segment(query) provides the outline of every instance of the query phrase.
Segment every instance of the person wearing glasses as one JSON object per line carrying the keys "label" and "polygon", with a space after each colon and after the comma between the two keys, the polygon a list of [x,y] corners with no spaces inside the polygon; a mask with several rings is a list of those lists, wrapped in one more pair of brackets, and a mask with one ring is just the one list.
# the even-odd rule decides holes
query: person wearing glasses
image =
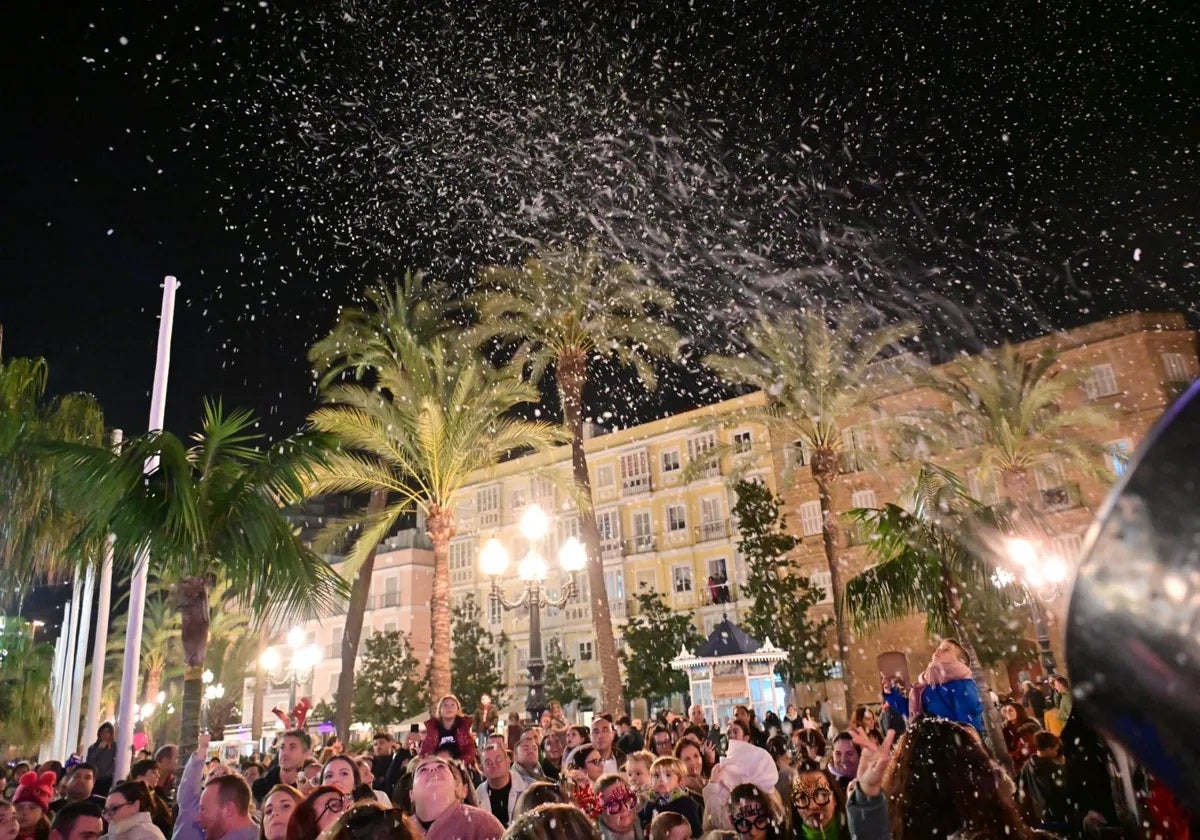
{"label": "person wearing glasses", "polygon": [[315,840],[321,832],[336,822],[339,816],[353,804],[353,798],[334,785],[320,785],[308,793],[295,808],[288,822],[285,840]]}
{"label": "person wearing glasses", "polygon": [[794,809],[798,837],[816,840],[849,840],[850,834],[845,815],[846,810],[845,791],[828,771],[804,771],[796,774],[791,786],[791,802]]}
{"label": "person wearing glasses", "polygon": [[781,840],[794,836],[789,833],[787,815],[779,799],[750,782],[738,785],[732,790],[728,806],[729,816],[733,828],[743,840]]}
{"label": "person wearing glasses", "polygon": [[200,796],[197,814],[197,820],[205,840],[257,840],[258,828],[250,816],[251,802],[251,788],[239,775],[229,774],[212,779],[206,784]]}
{"label": "person wearing glasses", "polygon": [[482,768],[485,780],[475,789],[479,807],[495,816],[503,825],[508,826],[511,822],[519,796],[530,784],[520,775],[512,772],[512,762],[507,750],[501,745],[492,743],[483,751]]}
{"label": "person wearing glasses", "polygon": [[415,816],[427,840],[499,840],[504,833],[504,827],[496,817],[480,808],[465,804],[468,788],[463,778],[456,773],[448,760],[435,754],[422,757],[414,769],[411,799]]}
{"label": "person wearing glasses", "polygon": [[631,788],[625,775],[612,773],[603,775],[596,783],[595,788],[599,800],[600,810],[597,820],[602,840],[643,840],[644,834],[640,821],[637,817],[638,796]]}
{"label": "person wearing glasses", "polygon": [[102,814],[109,827],[107,837],[111,840],[165,840],[164,834],[153,822],[152,808],[153,804],[150,788],[143,782],[135,781],[126,781],[113,786],[106,798]]}

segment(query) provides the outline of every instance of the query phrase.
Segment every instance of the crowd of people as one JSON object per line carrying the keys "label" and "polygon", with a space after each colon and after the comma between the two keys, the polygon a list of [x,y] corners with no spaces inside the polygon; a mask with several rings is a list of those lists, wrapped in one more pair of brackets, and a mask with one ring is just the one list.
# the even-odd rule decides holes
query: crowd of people
{"label": "crowd of people", "polygon": [[[470,715],[453,695],[440,698],[434,716],[399,739],[379,731],[369,751],[347,752],[336,737],[317,747],[306,729],[284,730],[265,762],[252,755],[234,767],[211,755],[207,735],[181,768],[173,746],[135,763],[128,779],[115,781],[94,761],[15,768],[8,800],[0,801],[0,840],[334,840],[684,840],[697,837],[745,840],[884,840],[1125,837],[1189,838],[1190,818],[1166,791],[1139,772],[1117,771],[1107,744],[1075,714],[1067,679],[1054,677],[1049,697],[1031,682],[1020,697],[980,698],[961,647],[947,639],[912,687],[895,678],[885,679],[877,703],[854,709],[848,730],[838,731],[825,708],[767,712],[760,721],[753,707],[739,706],[721,729],[696,705],[684,716],[665,712],[649,723],[601,712],[586,724],[570,721],[556,702],[532,721],[512,714],[501,730],[499,712],[486,701]],[[1004,757],[989,751],[984,734],[984,702],[996,702],[1004,716]],[[1143,793],[1132,813],[1123,810],[1122,784]]]}

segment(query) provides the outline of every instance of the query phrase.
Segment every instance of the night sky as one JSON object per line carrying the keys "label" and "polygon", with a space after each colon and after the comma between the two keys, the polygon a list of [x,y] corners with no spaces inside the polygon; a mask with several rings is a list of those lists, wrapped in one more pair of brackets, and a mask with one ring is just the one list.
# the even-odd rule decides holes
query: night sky
{"label": "night sky", "polygon": [[[890,2],[552,3],[434,4],[312,1],[303,3],[28,3],[11,6],[3,53],[3,221],[0,232],[0,308],[5,354],[46,356],[55,392],[86,389],[100,398],[111,424],[135,433],[146,426],[162,275],[181,278],[167,421],[176,432],[195,428],[205,394],[260,412],[269,434],[296,428],[315,402],[303,354],[364,285],[414,266],[466,286],[483,263],[516,261],[538,244],[591,237],[612,256],[635,261],[680,299],[679,325],[695,336],[697,352],[722,348],[756,310],[862,302],[885,319],[915,317],[925,325],[922,348],[936,355],[1139,307],[1197,312],[1199,26],[1195,2]],[[670,370],[662,395],[643,397],[620,376],[593,397],[593,410],[626,423],[713,398],[701,376]]]}

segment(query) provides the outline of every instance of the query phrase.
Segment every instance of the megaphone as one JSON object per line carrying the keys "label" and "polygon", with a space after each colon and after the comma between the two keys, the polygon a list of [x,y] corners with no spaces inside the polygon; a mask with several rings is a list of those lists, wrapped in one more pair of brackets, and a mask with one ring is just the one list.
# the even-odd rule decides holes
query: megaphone
{"label": "megaphone", "polygon": [[1123,746],[1196,812],[1200,812],[1200,383],[1195,383],[1161,418],[1131,460],[1124,477],[1110,493],[1085,539],[1069,605],[1066,634],[1066,653],[1076,697],[1090,723]]}

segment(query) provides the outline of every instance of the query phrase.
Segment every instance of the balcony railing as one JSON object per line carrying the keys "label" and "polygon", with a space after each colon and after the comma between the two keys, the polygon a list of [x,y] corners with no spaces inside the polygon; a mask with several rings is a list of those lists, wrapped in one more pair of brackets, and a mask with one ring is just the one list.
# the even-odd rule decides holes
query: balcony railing
{"label": "balcony railing", "polygon": [[1082,502],[1081,493],[1077,484],[1066,484],[1059,486],[1040,490],[1039,506],[1045,511],[1057,511],[1071,509],[1081,506]]}
{"label": "balcony railing", "polygon": [[704,583],[699,587],[702,606],[708,606],[731,603],[737,600],[738,594],[737,588],[732,584],[726,582],[710,586]]}
{"label": "balcony railing", "polygon": [[703,522],[699,525],[695,526],[695,541],[702,542],[727,538],[730,533],[730,524],[728,519]]}
{"label": "balcony railing", "polygon": [[719,463],[715,461],[711,461],[703,466],[698,466],[692,470],[692,477],[696,480],[716,477],[720,477],[720,468]]}
{"label": "balcony railing", "polygon": [[610,559],[621,556],[622,543],[620,539],[601,539],[601,554],[603,559]]}
{"label": "balcony railing", "polygon": [[647,473],[627,477],[622,480],[622,495],[631,495],[650,491],[651,487],[650,475]]}
{"label": "balcony railing", "polygon": [[640,535],[624,540],[622,544],[622,552],[624,556],[627,556],[644,553],[649,553],[655,551],[655,537],[652,535]]}

